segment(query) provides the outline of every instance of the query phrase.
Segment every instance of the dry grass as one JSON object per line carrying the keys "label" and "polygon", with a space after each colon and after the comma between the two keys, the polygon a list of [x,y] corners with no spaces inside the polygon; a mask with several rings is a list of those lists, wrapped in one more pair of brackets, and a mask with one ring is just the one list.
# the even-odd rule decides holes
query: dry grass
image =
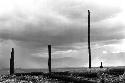
{"label": "dry grass", "polygon": [[[6,75],[1,75],[0,78],[0,83],[64,83],[67,79],[67,82],[71,82],[76,83],[74,82],[78,81],[82,83],[83,80],[87,80],[98,83],[125,83],[125,74],[124,72],[125,68],[101,68],[103,69],[98,68],[94,68],[90,69],[86,68],[87,69],[76,71],[75,69],[73,72],[73,70],[62,72],[54,72],[50,75],[47,73],[34,73],[30,74],[30,73],[26,75],[22,74],[24,75],[17,75],[19,76],[13,75],[14,76]],[[74,81],[71,81],[72,80]]]}

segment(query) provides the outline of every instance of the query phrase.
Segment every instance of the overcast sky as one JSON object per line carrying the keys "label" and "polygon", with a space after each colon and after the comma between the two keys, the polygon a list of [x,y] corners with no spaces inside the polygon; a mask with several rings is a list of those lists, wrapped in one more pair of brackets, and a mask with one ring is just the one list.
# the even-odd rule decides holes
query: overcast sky
{"label": "overcast sky", "polygon": [[87,38],[87,18],[88,8],[91,12],[91,36],[92,58],[92,66],[99,66],[102,61],[104,66],[125,66],[125,13],[125,9],[124,0],[0,0],[0,68],[5,68],[9,67],[9,60],[10,56],[11,48],[15,48],[15,63],[16,67],[21,68],[47,68],[47,60],[48,56],[47,45],[52,43],[52,67],[88,67],[88,61]]}

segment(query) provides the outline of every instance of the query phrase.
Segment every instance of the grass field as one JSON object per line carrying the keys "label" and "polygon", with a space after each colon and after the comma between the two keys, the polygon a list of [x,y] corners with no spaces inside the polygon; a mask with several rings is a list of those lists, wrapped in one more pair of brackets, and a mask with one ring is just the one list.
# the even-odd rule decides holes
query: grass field
{"label": "grass field", "polygon": [[7,82],[12,83],[69,83],[67,82],[72,83],[84,83],[82,82],[87,83],[125,83],[125,77],[124,70],[125,72],[125,67],[108,67],[100,69],[101,68],[94,67],[96,68],[87,69],[89,68],[58,68],[52,69],[52,73],[50,74],[46,72],[48,72],[47,69],[16,69],[15,72],[16,72],[15,75],[10,76],[8,70],[9,69],[1,69],[0,74],[1,72],[0,81],[2,83],[9,83]]}

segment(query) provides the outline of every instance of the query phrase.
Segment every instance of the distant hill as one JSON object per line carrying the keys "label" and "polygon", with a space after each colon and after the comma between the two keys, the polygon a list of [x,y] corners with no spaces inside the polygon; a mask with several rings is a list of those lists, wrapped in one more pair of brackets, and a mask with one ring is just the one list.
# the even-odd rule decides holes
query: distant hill
{"label": "distant hill", "polygon": [[[64,68],[54,68],[53,67],[52,72],[63,72],[67,71],[74,72],[83,72],[88,70],[88,68],[86,67],[76,67],[78,68],[74,67],[68,67]],[[17,73],[23,73],[36,72],[48,72],[48,69],[28,69],[16,68],[15,71]],[[9,68],[3,68],[5,69],[0,69],[0,74],[9,74]],[[119,66],[115,67],[111,66],[113,67],[104,67],[107,68],[112,69],[113,68],[118,69],[116,68],[120,69],[119,68],[125,69],[125,66]],[[97,69],[97,70],[101,68],[97,67],[94,67],[91,69]]]}

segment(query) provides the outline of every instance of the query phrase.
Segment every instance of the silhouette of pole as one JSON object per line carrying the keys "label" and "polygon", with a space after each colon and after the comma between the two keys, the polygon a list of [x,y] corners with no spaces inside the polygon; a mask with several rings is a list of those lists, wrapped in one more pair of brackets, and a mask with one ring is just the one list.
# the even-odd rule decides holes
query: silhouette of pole
{"label": "silhouette of pole", "polygon": [[101,65],[100,68],[103,68],[102,63],[101,61]]}
{"label": "silhouette of pole", "polygon": [[48,63],[48,68],[50,74],[51,72],[51,45],[48,45],[48,56],[49,54]]}
{"label": "silhouette of pole", "polygon": [[88,9],[88,46],[89,58],[89,68],[91,68],[91,53],[90,40],[90,11]]}
{"label": "silhouette of pole", "polygon": [[14,74],[14,48],[12,48],[10,61],[10,75]]}

